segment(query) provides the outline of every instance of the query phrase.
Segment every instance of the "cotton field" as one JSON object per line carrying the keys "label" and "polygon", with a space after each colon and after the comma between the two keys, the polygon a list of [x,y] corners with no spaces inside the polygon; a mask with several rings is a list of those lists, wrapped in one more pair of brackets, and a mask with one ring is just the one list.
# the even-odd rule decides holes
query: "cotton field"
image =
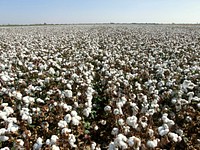
{"label": "cotton field", "polygon": [[105,25],[61,25],[0,27],[0,144],[1,150],[17,149],[52,150],[82,149],[87,150],[129,150],[164,149],[194,149],[199,150],[200,144],[200,26],[196,25],[139,25],[135,24],[125,25]]}

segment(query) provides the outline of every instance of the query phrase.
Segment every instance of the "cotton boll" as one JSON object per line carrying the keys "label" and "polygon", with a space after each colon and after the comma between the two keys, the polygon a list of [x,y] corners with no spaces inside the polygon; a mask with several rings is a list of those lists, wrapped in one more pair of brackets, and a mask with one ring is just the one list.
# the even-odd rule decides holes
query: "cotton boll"
{"label": "cotton boll", "polygon": [[167,134],[169,132],[169,128],[167,124],[163,124],[162,126],[158,127],[158,131],[161,136],[163,136]]}
{"label": "cotton boll", "polygon": [[122,134],[118,134],[114,141],[114,144],[118,147],[122,149],[127,149],[128,147],[127,143],[126,145],[127,137]]}
{"label": "cotton boll", "polygon": [[63,128],[65,128],[67,126],[67,122],[63,120],[60,120],[58,123],[58,127]]}
{"label": "cotton boll", "polygon": [[119,108],[118,110],[117,108],[113,110],[113,113],[116,115],[120,114]]}
{"label": "cotton boll", "polygon": [[71,90],[65,90],[64,93],[65,91],[65,96],[68,98],[72,98],[73,94]]}
{"label": "cotton boll", "polygon": [[2,135],[6,134],[7,130],[6,128],[1,128],[0,131],[0,135]]}
{"label": "cotton boll", "polygon": [[43,139],[40,137],[39,137],[36,142],[40,145],[44,144],[42,143]]}
{"label": "cotton boll", "polygon": [[61,149],[57,146],[56,145],[52,145],[52,150],[59,150]]}
{"label": "cotton boll", "polygon": [[94,142],[92,142],[91,146],[91,150],[95,150],[97,144]]}
{"label": "cotton boll", "polygon": [[51,144],[55,144],[59,138],[57,137],[59,136],[53,135],[51,137]]}
{"label": "cotton boll", "polygon": [[119,131],[119,129],[115,127],[114,127],[111,132],[112,135],[117,135]]}
{"label": "cotton boll", "polygon": [[18,91],[13,91],[12,95],[13,93],[13,95],[17,100],[21,100],[22,98],[22,94]]}
{"label": "cotton boll", "polygon": [[54,69],[54,67],[53,69],[52,67],[48,70],[49,74],[54,75],[56,73]]}
{"label": "cotton boll", "polygon": [[135,130],[138,126],[137,121],[137,117],[135,116],[130,116],[132,117],[129,117],[126,119],[126,123],[130,126],[132,126]]}
{"label": "cotton boll", "polygon": [[111,106],[108,105],[104,107],[104,111],[109,112],[111,111]]}
{"label": "cotton boll", "polygon": [[118,150],[118,147],[117,149],[114,142],[111,142],[110,141],[108,150]]}
{"label": "cotton boll", "polygon": [[70,123],[72,119],[71,115],[69,114],[67,114],[64,118],[64,120],[68,123]]}
{"label": "cotton boll", "polygon": [[121,127],[122,126],[124,125],[124,121],[121,117],[118,121],[118,123]]}
{"label": "cotton boll", "polygon": [[88,107],[83,110],[83,115],[87,117],[89,117],[90,114],[92,110],[91,111],[91,107]]}
{"label": "cotton boll", "polygon": [[174,142],[179,142],[183,139],[175,133],[171,132],[169,132],[168,135],[170,139]]}
{"label": "cotton boll", "polygon": [[158,143],[159,140],[157,139],[153,139],[155,140],[148,140],[147,143],[147,147],[152,148],[153,148],[157,147]]}
{"label": "cotton boll", "polygon": [[76,117],[72,117],[72,124],[77,126],[78,124],[79,126],[79,120],[80,122],[81,118],[80,116],[74,116]]}
{"label": "cotton boll", "polygon": [[63,128],[61,132],[62,134],[66,134],[71,132],[71,129],[65,128]]}
{"label": "cotton boll", "polygon": [[24,147],[24,141],[21,139],[17,139],[16,141],[16,145],[18,145],[22,147],[23,145]]}
{"label": "cotton boll", "polygon": [[130,127],[128,126],[123,126],[125,136],[126,135],[130,132]]}
{"label": "cotton boll", "polygon": [[75,136],[73,134],[69,134],[68,143],[69,141],[70,146],[74,148],[78,146],[75,144],[76,140]]}
{"label": "cotton boll", "polygon": [[134,145],[134,137],[129,137],[128,141],[127,142],[130,147],[133,147]]}
{"label": "cotton boll", "polygon": [[9,138],[8,136],[1,135],[0,137],[0,141],[4,142],[10,139]]}
{"label": "cotton boll", "polygon": [[11,150],[7,147],[3,147],[5,148],[1,148],[0,150]]}
{"label": "cotton boll", "polygon": [[154,135],[154,130],[150,129],[148,129],[148,133],[150,137],[153,137]]}

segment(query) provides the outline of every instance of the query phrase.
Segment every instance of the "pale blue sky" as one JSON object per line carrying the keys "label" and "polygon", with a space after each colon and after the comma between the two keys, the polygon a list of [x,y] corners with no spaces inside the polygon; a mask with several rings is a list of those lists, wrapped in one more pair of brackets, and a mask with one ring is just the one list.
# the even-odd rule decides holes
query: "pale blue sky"
{"label": "pale blue sky", "polygon": [[126,23],[140,22],[145,23],[185,23],[195,23],[200,22],[200,0],[0,0],[0,24],[21,24],[48,23],[107,23],[111,22]]}

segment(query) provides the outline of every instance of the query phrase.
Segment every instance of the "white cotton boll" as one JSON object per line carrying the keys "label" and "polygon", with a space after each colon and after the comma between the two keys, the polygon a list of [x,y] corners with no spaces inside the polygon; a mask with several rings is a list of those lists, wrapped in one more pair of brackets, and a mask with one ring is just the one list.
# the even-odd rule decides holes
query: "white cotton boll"
{"label": "white cotton boll", "polygon": [[109,145],[109,146],[108,150],[118,150],[118,147],[117,149],[114,143],[115,142],[110,142]]}
{"label": "white cotton boll", "polygon": [[111,106],[108,105],[104,107],[104,111],[109,112],[111,111]]}
{"label": "white cotton boll", "polygon": [[71,115],[69,114],[67,114],[64,118],[64,120],[68,123],[70,123],[72,119]]}
{"label": "white cotton boll", "polygon": [[76,141],[76,139],[74,135],[73,134],[69,134],[69,136],[68,141],[71,147],[77,147],[77,145],[73,143],[77,142]]}
{"label": "white cotton boll", "polygon": [[2,135],[1,137],[0,135],[0,141],[4,142],[5,141],[9,140],[9,137],[7,136]]}
{"label": "white cotton boll", "polygon": [[96,124],[94,127],[94,130],[98,130],[99,128]]}
{"label": "white cotton boll", "polygon": [[157,147],[158,143],[158,139],[153,139],[155,140],[148,140],[147,143],[147,147],[152,148],[153,148]]}
{"label": "white cotton boll", "polygon": [[11,150],[7,147],[3,147],[5,148],[1,148],[0,150]]}
{"label": "white cotton boll", "polygon": [[65,96],[68,98],[72,98],[73,94],[71,90],[65,90],[64,93],[65,91]]}
{"label": "white cotton boll", "polygon": [[148,133],[150,137],[153,137],[154,135],[154,130],[150,129],[148,129]]}
{"label": "white cotton boll", "polygon": [[69,84],[66,85],[69,90],[73,89],[72,88],[71,84],[67,83]]}
{"label": "white cotton boll", "polygon": [[47,139],[45,143],[47,144],[45,145],[50,145],[51,144],[51,140],[49,139]]}
{"label": "white cotton boll", "polygon": [[130,131],[130,127],[128,126],[123,126],[124,130],[124,134],[127,135]]}
{"label": "white cotton boll", "polygon": [[114,127],[111,132],[112,135],[117,135],[119,131],[119,129],[115,127]]}
{"label": "white cotton boll", "polygon": [[19,127],[18,125],[11,123],[9,123],[7,129],[8,131],[12,133],[16,133],[18,131]]}
{"label": "white cotton boll", "polygon": [[65,128],[67,126],[67,122],[63,120],[60,120],[58,123],[58,127],[63,128]]}
{"label": "white cotton boll", "polygon": [[162,126],[158,127],[158,129],[159,135],[163,136],[167,134],[169,132],[169,128],[167,124],[163,124]]}
{"label": "white cotton boll", "polygon": [[37,141],[36,141],[38,145],[42,145],[43,143],[42,144],[43,139],[40,137],[38,137]]}
{"label": "white cotton boll", "polygon": [[34,98],[29,96],[26,96],[22,98],[23,102],[27,104],[34,103],[35,101],[35,99]]}
{"label": "white cotton boll", "polygon": [[168,135],[170,139],[174,142],[179,142],[183,139],[177,134],[172,132],[169,132]]}
{"label": "white cotton boll", "polygon": [[14,113],[14,112],[13,108],[6,106],[8,107],[4,107],[3,112],[6,112],[7,117],[8,116],[13,113]]}
{"label": "white cotton boll", "polygon": [[0,111],[0,119],[7,120],[7,113],[2,111]]}
{"label": "white cotton boll", "polygon": [[42,145],[40,145],[37,143],[36,142],[33,146],[33,150],[37,150],[41,149]]}
{"label": "white cotton boll", "polygon": [[17,100],[21,100],[22,99],[22,95],[19,91],[15,91],[12,93],[13,95]]}
{"label": "white cotton boll", "polygon": [[91,146],[91,150],[95,150],[95,148],[97,144],[94,142],[92,142]]}
{"label": "white cotton boll", "polygon": [[137,115],[139,109],[136,103],[134,103],[130,102],[130,107],[131,105],[132,112],[134,116]]}
{"label": "white cotton boll", "polygon": [[7,130],[8,129],[2,128],[0,130],[0,135],[2,135],[6,134]]}
{"label": "white cotton boll", "polygon": [[71,109],[72,111],[72,106],[65,104],[63,104],[63,108],[65,111],[66,112],[70,111]]}
{"label": "white cotton boll", "polygon": [[41,103],[45,103],[44,100],[40,99],[42,98],[38,98],[37,97],[36,102]]}
{"label": "white cotton boll", "polygon": [[59,136],[53,135],[51,137],[51,144],[55,144],[59,138],[57,137]]}
{"label": "white cotton boll", "polygon": [[128,141],[127,142],[130,147],[133,147],[135,143],[134,142],[134,137],[129,137]]}
{"label": "white cotton boll", "polygon": [[61,149],[57,146],[56,145],[52,145],[52,150],[59,150]]}
{"label": "white cotton boll", "polygon": [[126,119],[126,123],[130,126],[132,126],[135,130],[138,126],[137,121],[137,117],[135,116],[130,116],[132,117],[129,117]]}
{"label": "white cotton boll", "polygon": [[89,115],[91,112],[91,107],[88,107],[83,110],[83,115],[87,117],[89,117]]}
{"label": "white cotton boll", "polygon": [[118,134],[114,141],[114,144],[120,148],[123,149],[127,149],[128,147],[127,143],[126,145],[127,137],[122,134]]}
{"label": "white cotton boll", "polygon": [[99,122],[103,125],[106,125],[107,121],[106,123],[106,120],[102,120]]}
{"label": "white cotton boll", "polygon": [[71,110],[71,116],[73,117],[77,116],[77,112],[73,110],[72,112]]}
{"label": "white cotton boll", "polygon": [[197,106],[198,109],[200,109],[200,103],[198,103]]}
{"label": "white cotton boll", "polygon": [[63,128],[61,132],[62,134],[66,134],[71,132],[71,129],[65,128]]}
{"label": "white cotton boll", "polygon": [[16,142],[17,145],[22,146],[24,145],[24,141],[21,139],[17,139]]}
{"label": "white cotton boll", "polygon": [[116,115],[120,114],[119,108],[118,110],[117,108],[113,110],[114,115]]}
{"label": "white cotton boll", "polygon": [[1,75],[1,79],[5,82],[6,82],[10,81],[10,77],[7,75]]}
{"label": "white cotton boll", "polygon": [[76,126],[80,124],[79,123],[81,119],[81,117],[79,116],[74,116],[76,117],[72,117],[72,124]]}
{"label": "white cotton boll", "polygon": [[49,74],[54,75],[56,73],[54,69],[54,67],[53,69],[52,67],[48,70]]}
{"label": "white cotton boll", "polygon": [[118,123],[121,127],[122,126],[124,125],[124,121],[121,117],[118,121]]}

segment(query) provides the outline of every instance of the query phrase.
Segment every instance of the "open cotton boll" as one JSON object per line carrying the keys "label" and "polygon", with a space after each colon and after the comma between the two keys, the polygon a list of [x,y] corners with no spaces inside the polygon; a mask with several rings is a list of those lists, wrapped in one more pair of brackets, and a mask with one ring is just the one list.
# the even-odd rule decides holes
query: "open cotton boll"
{"label": "open cotton boll", "polygon": [[65,128],[63,128],[61,132],[62,134],[66,134],[71,132],[71,129]]}
{"label": "open cotton boll", "polygon": [[130,116],[132,117],[127,117],[126,122],[127,124],[135,129],[138,127],[137,118],[136,116]]}
{"label": "open cotton boll", "polygon": [[157,147],[159,140],[160,139],[155,139],[153,140],[148,140],[147,143],[147,147],[152,148],[153,148]]}
{"label": "open cotton boll", "polygon": [[181,136],[178,135],[178,134],[171,132],[170,133],[169,131],[168,136],[173,142],[180,142],[182,140]]}
{"label": "open cotton boll", "polygon": [[52,134],[50,141],[51,139],[51,144],[55,144],[59,138],[57,137],[59,136],[53,135]]}
{"label": "open cotton boll", "polygon": [[22,98],[22,94],[18,91],[13,91],[12,95],[18,100],[21,100]]}
{"label": "open cotton boll", "polygon": [[167,116],[169,115],[166,113],[165,112],[162,116],[162,120],[164,124],[166,124],[170,127],[174,125],[175,124],[173,120],[170,120]]}
{"label": "open cotton boll", "polygon": [[53,69],[52,67],[48,70],[49,74],[54,75],[56,73],[54,69],[54,67]]}
{"label": "open cotton boll", "polygon": [[1,75],[1,79],[5,82],[6,82],[10,81],[10,77],[9,76],[4,74],[5,75]]}
{"label": "open cotton boll", "polygon": [[44,140],[40,137],[39,136],[36,142],[33,146],[33,150],[37,150],[41,148],[43,144],[42,141]]}
{"label": "open cotton boll", "polygon": [[35,99],[34,98],[29,96],[26,96],[22,98],[23,102],[26,104],[34,103],[35,101]]}
{"label": "open cotton boll", "polygon": [[67,98],[72,98],[73,94],[71,90],[65,90],[64,93]]}
{"label": "open cotton boll", "polygon": [[115,146],[116,146],[122,149],[123,150],[128,148],[128,146],[126,142],[127,141],[127,137],[122,134],[118,134],[114,141]]}
{"label": "open cotton boll", "polygon": [[67,122],[63,120],[60,120],[58,123],[58,127],[61,128],[63,128],[67,127]]}
{"label": "open cotton boll", "polygon": [[83,110],[83,115],[87,117],[89,117],[90,112],[91,114],[92,108],[90,107],[88,107]]}
{"label": "open cotton boll", "polygon": [[158,129],[159,135],[163,136],[167,134],[169,132],[169,128],[167,124],[163,124],[162,126],[158,127]]}
{"label": "open cotton boll", "polygon": [[59,150],[61,149],[57,146],[56,145],[52,145],[52,150]]}
{"label": "open cotton boll", "polygon": [[114,127],[111,132],[112,135],[117,135],[119,131],[119,129],[115,127]]}
{"label": "open cotton boll", "polygon": [[94,142],[92,142],[91,146],[91,150],[95,150],[97,144]]}
{"label": "open cotton boll", "polygon": [[69,134],[68,143],[69,141],[70,146],[74,148],[78,146],[75,144],[76,140],[75,136],[73,134]]}
{"label": "open cotton boll", "polygon": [[64,120],[68,123],[70,123],[72,119],[71,115],[69,114],[67,114],[64,118]]}
{"label": "open cotton boll", "polygon": [[10,139],[9,138],[8,136],[0,135],[0,141],[4,142]]}

